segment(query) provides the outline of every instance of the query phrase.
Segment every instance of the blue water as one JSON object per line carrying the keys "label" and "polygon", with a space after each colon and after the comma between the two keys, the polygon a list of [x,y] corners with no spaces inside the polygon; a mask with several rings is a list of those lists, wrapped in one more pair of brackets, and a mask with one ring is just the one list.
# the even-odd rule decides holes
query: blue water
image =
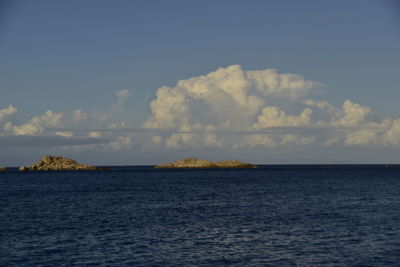
{"label": "blue water", "polygon": [[156,170],[149,167],[121,167],[105,171],[55,172],[25,172],[9,171],[0,173],[0,265],[9,266],[183,266],[400,266],[400,166],[334,166],[330,168],[315,166],[262,166],[258,169],[234,170]]}

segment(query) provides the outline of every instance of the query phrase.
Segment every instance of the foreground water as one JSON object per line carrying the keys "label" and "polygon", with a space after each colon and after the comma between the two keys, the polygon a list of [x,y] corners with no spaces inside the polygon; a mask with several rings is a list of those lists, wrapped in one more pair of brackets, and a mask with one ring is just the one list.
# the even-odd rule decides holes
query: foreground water
{"label": "foreground water", "polygon": [[82,266],[86,265],[119,266],[225,266],[399,266],[400,258],[400,166],[335,166],[328,168],[321,166],[262,166],[258,169],[236,170],[156,170],[149,167],[136,167],[114,168],[108,171],[54,172],[21,172],[12,171],[0,173],[0,266]]}

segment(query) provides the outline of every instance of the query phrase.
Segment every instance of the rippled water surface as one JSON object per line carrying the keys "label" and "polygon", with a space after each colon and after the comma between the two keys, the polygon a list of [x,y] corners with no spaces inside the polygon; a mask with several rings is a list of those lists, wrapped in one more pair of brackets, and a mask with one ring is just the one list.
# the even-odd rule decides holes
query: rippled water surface
{"label": "rippled water surface", "polygon": [[25,172],[9,171],[0,173],[0,266],[83,266],[87,265],[118,266],[218,266],[224,265],[245,266],[400,266],[400,166],[335,166],[328,168],[321,166],[261,166],[257,169],[236,170],[156,170],[149,167],[133,167],[115,168],[106,171],[78,172]]}

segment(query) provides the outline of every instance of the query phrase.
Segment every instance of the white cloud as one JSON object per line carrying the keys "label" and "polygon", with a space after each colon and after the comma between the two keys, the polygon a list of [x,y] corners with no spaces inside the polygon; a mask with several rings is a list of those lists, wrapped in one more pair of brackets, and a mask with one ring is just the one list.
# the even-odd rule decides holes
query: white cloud
{"label": "white cloud", "polygon": [[57,131],[56,130],[55,135],[66,137],[70,137],[74,136],[74,133],[71,131]]}
{"label": "white cloud", "polygon": [[[224,148],[239,148],[243,146],[263,146],[267,147],[316,145],[331,146],[343,146],[400,145],[400,125],[399,120],[381,119],[374,115],[370,108],[345,99],[341,107],[337,107],[325,101],[316,101],[310,98],[313,89],[321,85],[317,82],[309,81],[298,75],[292,74],[280,74],[274,69],[247,71],[243,70],[239,64],[224,68],[220,68],[205,75],[178,81],[175,87],[162,87],[158,89],[156,99],[151,102],[152,114],[142,126],[146,128],[169,129],[177,132],[162,138],[166,142],[156,141],[170,149],[207,147]],[[279,127],[280,131],[270,131]],[[256,131],[266,131],[261,133]]]}
{"label": "white cloud", "polygon": [[[132,141],[132,134],[127,134],[117,130],[126,127],[126,122],[120,117],[123,112],[123,103],[129,98],[129,90],[125,89],[120,91],[116,91],[117,100],[110,107],[108,111],[102,113],[92,112],[89,113],[80,109],[66,112],[55,112],[52,110],[48,110],[43,114],[32,117],[26,121],[21,121],[21,115],[13,116],[18,110],[12,105],[0,110],[0,137],[12,143],[16,147],[46,147],[46,150],[55,146],[58,150],[69,151],[73,153],[91,150],[116,151],[130,149]],[[111,132],[100,130],[113,128],[117,131]]]}
{"label": "white cloud", "polygon": [[383,139],[386,145],[396,146],[400,146],[400,119],[396,119],[396,120],[391,121],[391,124],[388,130],[384,132]]}
{"label": "white cloud", "polygon": [[144,123],[144,127],[151,128],[182,129],[204,128],[210,125],[219,128],[234,129],[243,129],[250,126],[255,118],[270,100],[283,98],[296,99],[310,92],[318,83],[308,81],[297,75],[289,74],[278,74],[276,70],[272,69],[257,71],[243,71],[240,65],[234,65],[226,68],[222,68],[203,76],[194,77],[184,80],[180,80],[175,87],[161,87],[157,92],[157,97],[151,104],[152,116]]}
{"label": "white cloud", "polygon": [[1,122],[10,116],[16,113],[17,112],[17,108],[13,107],[15,106],[10,105],[6,108],[2,109],[0,109],[0,122]]}
{"label": "white cloud", "polygon": [[312,110],[309,108],[304,109],[299,115],[287,115],[286,112],[275,106],[271,106],[263,108],[262,114],[257,117],[257,122],[254,126],[255,129],[259,129],[271,127],[294,126],[304,126],[309,125],[311,120]]}
{"label": "white cloud", "polygon": [[337,126],[352,127],[359,125],[365,122],[369,119],[370,119],[371,113],[371,109],[368,107],[362,106],[358,104],[354,103],[349,100],[345,100],[340,111],[343,114],[339,120],[333,122],[333,124]]}
{"label": "white cloud", "polygon": [[[297,98],[306,95],[313,89],[317,86],[320,86],[321,84],[311,81],[304,80],[304,78],[298,75],[292,74],[278,74],[275,69],[265,69],[267,70],[246,71],[247,78],[254,86],[258,90],[262,92],[267,96]],[[235,65],[239,67],[241,66]]]}
{"label": "white cloud", "polygon": [[[299,101],[320,84],[305,80],[302,76],[291,74],[280,74],[274,69],[251,71],[244,71],[239,64],[224,68],[220,68],[208,74],[179,81],[175,87],[162,87],[158,89],[156,98],[151,104],[152,116],[142,125],[146,128],[174,129],[178,131],[204,131],[204,134],[193,134],[175,133],[166,138],[166,148],[195,147],[203,146],[208,147],[239,146],[238,141],[250,145],[256,145],[258,140],[264,144],[287,144],[297,142],[291,135],[281,137],[279,142],[270,136],[237,137],[235,138],[223,136],[212,132],[223,130],[228,131],[251,131],[270,127],[287,126],[302,126],[310,124],[312,112],[311,108],[306,108],[298,115],[289,115],[278,106],[272,106],[273,102],[281,102],[286,100]],[[299,142],[304,143],[300,137]]]}
{"label": "white cloud", "polygon": [[93,131],[89,132],[89,137],[95,138],[99,138],[102,137],[102,133],[98,131]]}
{"label": "white cloud", "polygon": [[186,151],[202,149],[223,151],[247,149],[314,146],[329,147],[345,147],[349,146],[368,147],[400,147],[400,119],[378,118],[370,108],[346,99],[342,105],[336,106],[326,101],[317,101],[313,99],[312,91],[321,84],[294,74],[280,74],[274,69],[247,71],[242,69],[239,64],[220,69],[207,74],[178,81],[175,87],[164,86],[158,89],[156,97],[150,104],[151,114],[140,128],[128,128],[135,123],[129,120],[129,114],[123,111],[124,104],[130,96],[130,90],[124,89],[116,92],[116,99],[104,113],[88,112],[80,109],[62,113],[49,110],[22,123],[11,118],[19,111],[11,105],[0,110],[0,136],[7,137],[17,136],[23,138],[11,140],[28,140],[31,147],[35,141],[42,145],[47,140],[65,149],[70,145],[73,151],[96,150],[119,152],[134,150],[182,150]]}
{"label": "white cloud", "polygon": [[5,130],[10,132],[16,135],[35,135],[42,134],[46,127],[61,127],[61,118],[63,117],[63,113],[55,113],[51,110],[47,110],[44,114],[40,116],[36,116],[30,119],[27,123],[20,125],[14,125],[9,122],[5,125]]}

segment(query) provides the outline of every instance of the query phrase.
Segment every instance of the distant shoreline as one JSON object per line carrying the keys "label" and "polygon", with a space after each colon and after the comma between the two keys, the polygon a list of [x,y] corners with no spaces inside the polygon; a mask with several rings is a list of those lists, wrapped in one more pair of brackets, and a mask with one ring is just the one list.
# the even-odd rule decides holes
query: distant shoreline
{"label": "distant shoreline", "polygon": [[[318,167],[327,169],[326,166],[331,166],[331,169],[342,167],[347,167],[351,168],[356,167],[380,167],[385,168],[396,167],[400,168],[400,163],[393,164],[375,163],[372,164],[368,163],[346,163],[342,164],[338,163],[332,164],[318,164],[320,163],[315,164],[311,163],[301,164],[287,164],[284,163],[280,164],[254,164],[260,169],[272,168],[271,169],[282,167],[301,167],[305,168]],[[142,164],[138,165],[93,165],[97,167],[106,168],[106,170],[96,170],[99,171],[103,171],[128,168],[148,169],[152,169],[160,171],[163,170],[168,170],[161,168],[154,168],[158,164]],[[2,172],[13,171],[18,171],[19,166],[5,166],[6,170]],[[179,170],[184,170],[186,169],[193,170],[198,168],[179,168]],[[224,169],[234,169],[238,170],[241,168],[221,168]],[[69,171],[67,170],[58,170],[61,171]],[[204,168],[199,168],[197,169],[201,170]],[[203,169],[209,169],[208,167]],[[214,168],[215,171],[218,168]]]}

